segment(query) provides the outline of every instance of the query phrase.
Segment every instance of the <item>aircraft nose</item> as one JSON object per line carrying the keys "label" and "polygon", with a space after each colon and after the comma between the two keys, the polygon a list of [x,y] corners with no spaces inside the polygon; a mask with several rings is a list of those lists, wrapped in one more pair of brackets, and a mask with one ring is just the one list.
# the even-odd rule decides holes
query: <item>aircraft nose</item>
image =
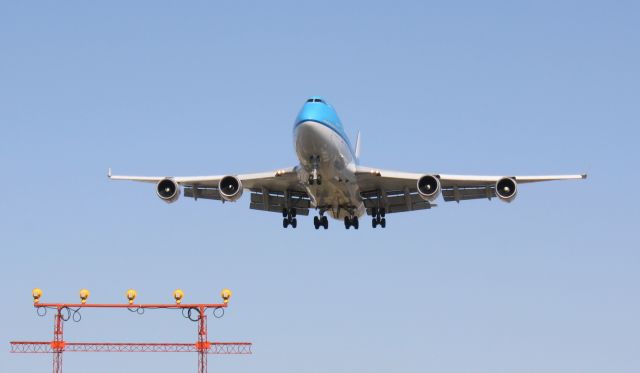
{"label": "aircraft nose", "polygon": [[[299,159],[308,159],[309,155],[318,155],[322,148],[322,144],[326,143],[327,128],[315,121],[306,120],[306,121],[299,122],[295,129],[294,134],[295,142],[297,151],[302,158]],[[320,139],[325,139],[325,141],[320,141]]]}
{"label": "aircraft nose", "polygon": [[298,123],[306,121],[321,121],[323,118],[323,113],[322,108],[318,107],[318,104],[314,103],[306,103],[301,110],[296,121]]}

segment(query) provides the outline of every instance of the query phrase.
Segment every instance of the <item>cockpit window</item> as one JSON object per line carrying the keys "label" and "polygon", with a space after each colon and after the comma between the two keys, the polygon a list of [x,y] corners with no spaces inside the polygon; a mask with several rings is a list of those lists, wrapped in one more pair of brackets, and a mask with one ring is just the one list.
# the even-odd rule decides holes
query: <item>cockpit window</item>
{"label": "cockpit window", "polygon": [[305,102],[314,102],[314,99],[309,99]]}
{"label": "cockpit window", "polygon": [[325,102],[321,99],[313,98],[311,98],[306,101],[307,102],[312,102],[323,103]]}

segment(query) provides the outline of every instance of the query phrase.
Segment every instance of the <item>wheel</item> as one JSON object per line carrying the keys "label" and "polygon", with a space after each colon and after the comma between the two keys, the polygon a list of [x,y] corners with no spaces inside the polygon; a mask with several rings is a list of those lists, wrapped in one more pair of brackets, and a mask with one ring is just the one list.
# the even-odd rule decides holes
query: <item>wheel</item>
{"label": "wheel", "polygon": [[284,207],[282,210],[282,214],[283,218],[286,218],[287,216],[287,211]]}
{"label": "wheel", "polygon": [[385,216],[386,210],[385,208],[381,208],[379,212],[380,216],[384,218]]}
{"label": "wheel", "polygon": [[316,180],[316,184],[319,185],[323,184],[322,183],[321,179],[318,175],[318,179]]}
{"label": "wheel", "polygon": [[310,175],[308,179],[308,183],[311,185],[315,184],[314,183],[314,180],[312,176]]}
{"label": "wheel", "polygon": [[373,218],[375,219],[372,219],[372,228],[376,228],[377,226],[377,219]]}
{"label": "wheel", "polygon": [[349,217],[345,217],[344,220],[344,224],[346,229],[349,229],[350,227],[351,226]]}
{"label": "wheel", "polygon": [[290,221],[292,222],[290,223],[293,229],[294,227],[294,230],[297,226],[297,220],[298,219],[294,218]]}
{"label": "wheel", "polygon": [[375,218],[378,214],[378,209],[376,208],[372,208],[371,211],[371,216],[373,216]]}
{"label": "wheel", "polygon": [[326,216],[322,216],[320,219],[321,223],[325,230],[328,229],[329,224],[328,222],[328,218]]}
{"label": "wheel", "polygon": [[286,219],[283,219],[283,228],[287,228],[289,224],[289,223],[288,219],[284,218]]}
{"label": "wheel", "polygon": [[384,218],[382,218],[380,222],[381,227],[384,228],[386,227],[386,219]]}
{"label": "wheel", "polygon": [[320,219],[316,216],[314,216],[314,226],[316,230],[319,229],[319,228],[321,224]]}
{"label": "wheel", "polygon": [[295,218],[297,214],[297,212],[295,208],[291,209],[290,210],[290,216]]}
{"label": "wheel", "polygon": [[359,229],[359,221],[358,217],[354,216],[352,219],[352,224],[355,229]]}

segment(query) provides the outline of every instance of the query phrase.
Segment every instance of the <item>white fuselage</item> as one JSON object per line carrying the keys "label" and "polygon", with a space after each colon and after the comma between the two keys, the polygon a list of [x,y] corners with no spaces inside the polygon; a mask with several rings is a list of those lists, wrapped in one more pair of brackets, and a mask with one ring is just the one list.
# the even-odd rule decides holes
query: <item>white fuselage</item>
{"label": "white fuselage", "polygon": [[[360,192],[355,178],[356,164],[356,159],[348,143],[334,131],[323,124],[313,121],[306,121],[297,125],[294,131],[294,140],[295,150],[300,163],[298,170],[299,178],[303,183],[314,207],[327,212],[336,219],[340,219],[346,216],[362,216],[365,212],[364,205],[360,197]],[[307,182],[313,171],[315,167],[322,180],[320,184]]]}

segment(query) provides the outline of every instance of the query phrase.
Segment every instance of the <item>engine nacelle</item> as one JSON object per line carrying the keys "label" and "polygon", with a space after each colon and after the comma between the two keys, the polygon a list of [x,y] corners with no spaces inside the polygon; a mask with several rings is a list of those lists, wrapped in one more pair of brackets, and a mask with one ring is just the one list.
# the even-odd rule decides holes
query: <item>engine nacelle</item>
{"label": "engine nacelle", "polygon": [[517,183],[513,178],[505,177],[497,181],[495,186],[496,194],[502,201],[506,202],[510,202],[516,198],[517,192]]}
{"label": "engine nacelle", "polygon": [[440,180],[436,176],[430,175],[424,175],[418,179],[417,184],[417,191],[421,198],[427,201],[432,202],[437,198],[441,191],[441,187]]}
{"label": "engine nacelle", "polygon": [[220,181],[218,186],[220,194],[224,200],[232,202],[240,198],[243,192],[242,182],[237,177],[231,176],[224,176]]}
{"label": "engine nacelle", "polygon": [[178,200],[180,195],[181,191],[179,184],[174,181],[174,180],[170,178],[166,178],[161,180],[157,183],[156,190],[158,196],[164,201],[168,203],[172,203]]}

